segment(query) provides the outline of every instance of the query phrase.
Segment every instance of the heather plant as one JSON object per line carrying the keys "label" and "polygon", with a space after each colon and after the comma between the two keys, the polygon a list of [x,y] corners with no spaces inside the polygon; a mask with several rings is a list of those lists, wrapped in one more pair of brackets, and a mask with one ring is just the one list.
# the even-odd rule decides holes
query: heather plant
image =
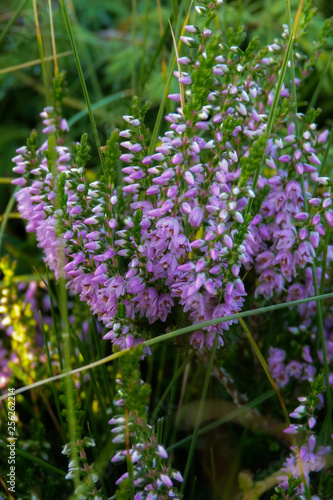
{"label": "heather plant", "polygon": [[[42,131],[34,130],[13,159],[18,212],[26,222],[26,232],[35,234],[47,268],[54,274],[55,282],[41,278],[50,295],[52,320],[46,329],[42,313],[40,323],[47,354],[39,357],[41,381],[20,378],[25,386],[18,393],[50,383],[58,416],[52,414],[63,440],[63,454],[69,458],[65,479],[74,483],[72,499],[127,498],[134,499],[199,498],[200,493],[189,486],[199,435],[234,419],[245,428],[242,448],[247,449],[246,433],[252,432],[259,443],[257,420],[270,435],[271,451],[281,449],[281,442],[289,438],[290,456],[279,461],[278,470],[259,478],[240,474],[238,491],[233,474],[218,488],[213,453],[210,458],[213,495],[225,498],[282,498],[329,499],[333,488],[331,472],[332,401],[331,397],[333,348],[331,295],[333,251],[330,238],[333,219],[329,155],[332,133],[316,124],[321,111],[311,106],[302,114],[297,103],[316,60],[331,35],[332,20],[327,21],[309,53],[302,52],[302,41],[316,12],[311,2],[300,3],[293,23],[284,24],[282,34],[265,47],[257,37],[249,40],[241,27],[221,33],[215,26],[218,10],[224,8],[222,0],[195,3],[196,24],[190,24],[190,8],[179,41],[173,35],[178,70],[173,71],[179,91],[166,94],[172,107],[166,115],[166,131],[160,130],[160,110],[152,133],[145,123],[151,104],[133,96],[130,113],[123,116],[125,126],[115,130],[101,147],[65,2],[61,4],[85,96],[100,157],[100,174],[91,180],[92,149],[86,132],[73,144],[63,106],[66,95],[66,76],[55,68],[51,98],[41,113]],[[184,374],[176,416],[150,422],[150,391],[162,388],[161,378],[155,385],[152,375],[143,383],[140,369],[154,360],[153,345],[171,341],[168,363],[175,368],[161,400],[170,395],[170,410],[176,399],[176,378]],[[194,394],[198,397],[198,376],[204,380],[193,426],[193,432],[182,468],[171,463],[174,449],[189,442],[188,437],[177,442],[177,430],[189,397],[185,389],[192,368]],[[218,420],[206,428],[200,428],[205,412],[211,374],[220,384],[213,394],[229,401],[231,415]],[[4,279],[3,327],[12,325],[18,310],[32,322],[29,306],[16,301],[12,313],[7,313],[10,269]],[[94,450],[103,446],[113,473],[111,486],[105,481]],[[259,391],[268,381],[276,393],[276,403],[265,405]],[[47,358],[51,378],[43,381],[43,367]],[[10,373],[5,361],[3,387],[10,382]],[[13,343],[11,348],[19,358],[22,347]],[[289,418],[306,419],[306,423],[290,424]],[[80,308],[90,311],[90,317],[78,314]],[[261,324],[253,318],[268,312]],[[113,361],[116,367],[106,370],[105,362]],[[33,345],[24,344],[34,358]],[[289,414],[298,399],[302,404]],[[151,413],[158,416],[159,404]],[[44,498],[42,491],[34,497]]]}

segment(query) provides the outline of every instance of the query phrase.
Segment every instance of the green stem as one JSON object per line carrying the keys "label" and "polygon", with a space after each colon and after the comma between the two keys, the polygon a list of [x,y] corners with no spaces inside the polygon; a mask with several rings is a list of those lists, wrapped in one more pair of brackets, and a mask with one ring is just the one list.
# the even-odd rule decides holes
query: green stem
{"label": "green stem", "polygon": [[290,424],[289,415],[276,383],[271,374],[268,368],[266,361],[261,352],[258,346],[250,332],[247,326],[242,318],[240,318],[240,322],[246,334],[255,353],[262,366],[269,381],[278,398],[281,408],[282,409],[287,426],[291,425]]}
{"label": "green stem", "polygon": [[[171,419],[170,417],[173,411],[173,407],[175,400],[177,387],[175,383],[171,388],[171,393],[169,402],[168,407],[167,414],[169,418],[167,420],[164,432],[164,442],[167,442],[169,438],[171,427]],[[179,361],[179,351],[177,351],[176,359],[175,364],[175,369],[179,368],[178,367]],[[177,421],[173,428],[174,432],[177,426]]]}
{"label": "green stem", "polygon": [[216,333],[213,346],[211,352],[206,374],[200,402],[195,425],[194,432],[192,437],[191,444],[184,473],[183,480],[181,487],[181,492],[184,493],[184,491],[189,473],[194,452],[196,445],[197,439],[199,434],[199,430],[202,419],[208,388],[209,383],[212,369],[219,338],[219,334]]}
{"label": "green stem", "polygon": [[[71,449],[71,460],[77,460],[78,454],[76,430],[76,421],[73,385],[73,383],[70,372],[71,370],[71,349],[69,329],[69,324],[67,308],[67,291],[65,287],[65,283],[64,278],[60,278],[59,283],[59,300],[65,312],[62,318],[62,329],[64,333],[62,335],[64,359],[64,368],[67,373],[65,378],[66,398],[67,419],[69,430]],[[80,483],[79,471],[74,469],[74,474],[73,481],[76,489]]]}
{"label": "green stem", "polygon": [[132,93],[133,97],[135,95],[136,75],[135,65],[136,55],[137,50],[136,49],[136,26],[137,8],[137,4],[136,0],[132,0],[132,28],[131,32],[132,40],[132,70],[131,79]]}
{"label": "green stem", "polygon": [[184,370],[192,356],[193,355],[189,356],[175,372],[174,375],[160,399],[154,411],[152,416],[152,420],[155,421],[159,412],[160,408],[164,402],[168,395],[172,389],[172,387],[176,385],[175,383]]}
{"label": "green stem", "polygon": [[320,293],[324,293],[325,285],[325,277],[327,265],[327,261],[328,245],[330,237],[331,232],[329,227],[326,228],[325,241],[325,245],[323,253],[322,268],[321,274]]}
{"label": "green stem", "polygon": [[[43,335],[46,352],[48,364],[49,371],[51,375],[52,376],[53,376],[53,372],[51,358],[49,350],[48,341],[44,326],[44,324],[42,316],[41,311],[39,311],[42,333]],[[63,432],[63,420],[62,418],[60,405],[58,395],[54,382],[52,380],[51,384],[52,386],[52,390],[56,406],[59,421],[62,432]],[[64,438],[62,435],[62,439]]]}
{"label": "green stem", "polygon": [[35,22],[37,42],[39,51],[41,64],[43,80],[45,91],[46,100],[48,105],[50,104],[50,94],[49,90],[50,88],[47,76],[44,57],[43,45],[39,24],[37,6],[37,0],[33,0],[33,6]]}

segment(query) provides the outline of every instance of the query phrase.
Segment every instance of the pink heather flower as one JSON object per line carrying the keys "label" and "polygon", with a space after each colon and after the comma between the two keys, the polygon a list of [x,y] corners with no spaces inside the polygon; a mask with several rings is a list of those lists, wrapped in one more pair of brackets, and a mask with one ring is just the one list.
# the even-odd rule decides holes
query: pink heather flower
{"label": "pink heather flower", "polygon": [[173,156],[172,160],[172,164],[176,165],[182,163],[183,159],[183,155],[181,153],[177,153],[177,154]]}
{"label": "pink heather flower", "polygon": [[295,218],[298,220],[303,221],[307,220],[309,218],[309,214],[305,212],[301,212],[297,214],[295,214]]}
{"label": "pink heather flower", "polygon": [[290,159],[291,159],[290,155],[284,154],[286,155],[283,155],[279,157],[279,161],[283,163],[289,163]]}
{"label": "pink heather flower", "polygon": [[179,78],[178,79],[179,83],[186,85],[189,85],[193,83],[191,77],[189,76],[183,76]]}
{"label": "pink heather flower", "polygon": [[290,424],[287,428],[283,430],[284,433],[289,434],[297,434],[301,426],[293,424]]}
{"label": "pink heather flower", "polygon": [[318,157],[313,153],[312,153],[309,158],[309,161],[315,165],[321,165],[321,163]]}
{"label": "pink heather flower", "polygon": [[316,419],[314,417],[310,417],[309,421],[308,419],[308,424],[311,430],[316,424]]}
{"label": "pink heather flower", "polygon": [[299,233],[299,236],[301,240],[305,240],[303,239],[307,238],[308,234],[308,232],[306,228],[302,228]]}
{"label": "pink heather flower", "polygon": [[317,140],[318,140],[319,143],[324,144],[327,140],[329,134],[329,130],[326,130],[324,131],[319,135]]}
{"label": "pink heather flower", "polygon": [[203,209],[199,207],[195,207],[189,216],[189,222],[192,227],[199,227],[204,217],[204,211]]}
{"label": "pink heather flower", "polygon": [[125,153],[127,154],[122,154],[119,158],[119,160],[129,163],[131,162],[134,157],[134,156],[135,155],[131,154]]}
{"label": "pink heather flower", "polygon": [[55,131],[57,130],[55,125],[49,125],[42,130],[42,132],[45,134],[49,134],[57,132]]}
{"label": "pink heather flower", "polygon": [[295,167],[296,171],[299,175],[302,175],[304,172],[304,165],[301,163],[297,163]]}
{"label": "pink heather flower", "polygon": [[139,144],[133,144],[133,145],[129,147],[129,150],[132,152],[138,152],[142,150],[142,146]]}
{"label": "pink heather flower", "polygon": [[325,217],[329,225],[329,226],[333,228],[333,213],[332,211],[329,211],[325,212]]}
{"label": "pink heather flower", "polygon": [[170,477],[165,474],[161,474],[160,477],[161,480],[166,486],[171,487],[173,486],[173,484],[170,478]]}
{"label": "pink heather flower", "polygon": [[310,238],[309,236],[310,241],[314,248],[318,248],[319,242],[319,236],[318,232],[314,231],[313,230],[310,234]]}
{"label": "pink heather flower", "polygon": [[169,94],[168,97],[171,100],[176,102],[180,102],[181,100],[181,95],[179,94]]}
{"label": "pink heather flower", "polygon": [[10,182],[14,185],[20,186],[24,186],[27,182],[27,181],[24,177],[20,177],[20,178],[15,179]]}

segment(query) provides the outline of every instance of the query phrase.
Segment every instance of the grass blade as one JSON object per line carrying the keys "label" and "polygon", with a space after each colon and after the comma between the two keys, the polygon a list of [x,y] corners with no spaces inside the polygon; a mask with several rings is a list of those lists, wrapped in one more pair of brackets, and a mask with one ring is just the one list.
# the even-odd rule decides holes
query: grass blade
{"label": "grass blade", "polygon": [[211,350],[209,362],[207,369],[203,388],[198,411],[196,421],[195,427],[194,431],[192,435],[191,443],[185,468],[183,477],[183,481],[181,485],[181,493],[184,493],[185,488],[187,479],[189,474],[193,456],[195,449],[199,432],[199,430],[203,414],[205,402],[207,394],[208,388],[209,383],[214,360],[220,334],[216,333],[213,346]]}
{"label": "grass blade", "polygon": [[[103,107],[122,98],[129,96],[132,92],[129,90],[123,90],[111,95],[104,98],[93,104],[91,107],[92,110],[95,110],[101,107]],[[83,109],[83,110],[76,114],[69,120],[68,119],[68,124],[70,127],[76,123],[82,118],[89,113],[87,109]]]}
{"label": "grass blade", "polygon": [[[252,189],[255,190],[257,185],[261,169],[263,164],[264,164],[266,153],[268,143],[273,126],[277,107],[280,94],[285,75],[288,65],[293,44],[296,36],[297,28],[299,23],[303,5],[304,0],[301,0],[298,9],[294,23],[293,28],[290,34],[288,43],[287,48],[285,53],[280,71],[278,81],[275,90],[273,101],[269,115],[266,130],[266,138],[263,153],[262,159],[255,173],[253,178]],[[250,199],[247,208],[247,213],[249,213],[252,207],[253,199]]]}
{"label": "grass blade", "polygon": [[[273,389],[272,389],[248,403],[230,413],[230,414],[205,426],[198,431],[198,437],[226,423],[231,421],[240,416],[247,411],[257,406],[268,399],[272,397],[275,393]],[[169,452],[176,448],[183,446],[190,442],[192,438],[192,434],[173,444],[167,448],[168,453]]]}
{"label": "grass blade", "polygon": [[241,324],[255,353],[259,361],[262,366],[269,381],[278,398],[281,407],[284,415],[287,426],[291,425],[290,424],[289,415],[287,411],[286,407],[276,383],[271,374],[268,368],[266,361],[263,356],[259,348],[249,330],[247,326],[242,318],[240,318],[239,321]]}
{"label": "grass blade", "polygon": [[52,9],[51,0],[48,0],[49,13],[50,25],[50,29],[52,45],[53,58],[54,62],[54,75],[55,79],[58,76],[59,70],[57,59],[57,55],[55,37],[54,31],[53,16]]}
{"label": "grass blade", "polygon": [[78,73],[84,97],[88,111],[95,140],[102,169],[104,174],[104,159],[100,148],[101,146],[100,140],[98,134],[97,128],[92,109],[88,92],[83,73],[77,49],[69,16],[65,1],[66,0],[60,0],[61,7],[65,23],[73,52]]}
{"label": "grass blade", "polygon": [[0,35],[0,48],[11,28],[22,11],[29,1],[30,0],[23,0],[9,21]]}
{"label": "grass blade", "polygon": [[[28,62],[13,66],[8,67],[3,69],[0,69],[0,75],[9,73],[13,72],[33,66],[40,64],[41,64],[41,59],[35,59],[37,60],[28,61]],[[64,57],[68,56],[72,54],[72,51],[68,51],[60,53],[57,56],[58,59]],[[45,62],[52,60],[53,58],[54,60],[54,56],[47,56],[43,58]]]}
{"label": "grass blade", "polygon": [[145,18],[144,25],[144,34],[142,50],[141,64],[140,75],[140,87],[142,93],[143,83],[144,74],[145,58],[146,52],[147,38],[148,28],[149,8],[150,0],[146,0]]}
{"label": "grass blade", "polygon": [[[52,365],[48,344],[48,342],[44,326],[44,324],[42,316],[41,311],[39,313],[41,325],[42,333],[43,335],[46,352],[48,364],[49,371],[51,375],[52,377],[53,375]],[[52,391],[54,396],[55,403],[58,415],[58,417],[62,431],[63,431],[63,422],[58,394],[55,387],[53,380],[51,383],[52,387]]]}
{"label": "grass blade", "polygon": [[37,1],[33,0],[33,6],[35,23],[36,31],[37,42],[39,50],[42,72],[44,86],[45,90],[45,94],[48,102],[48,95],[49,95],[48,91],[49,87],[48,82],[45,65],[44,53],[43,48],[43,44],[40,29],[38,16],[37,5]]}
{"label": "grass blade", "polygon": [[[16,447],[15,451],[17,455],[21,456],[32,462],[34,462],[40,465],[44,468],[48,470],[64,477],[66,476],[66,472],[65,472],[50,464]],[[3,442],[1,439],[0,442],[0,446],[8,451],[7,444],[6,446],[5,441],[3,438]]]}

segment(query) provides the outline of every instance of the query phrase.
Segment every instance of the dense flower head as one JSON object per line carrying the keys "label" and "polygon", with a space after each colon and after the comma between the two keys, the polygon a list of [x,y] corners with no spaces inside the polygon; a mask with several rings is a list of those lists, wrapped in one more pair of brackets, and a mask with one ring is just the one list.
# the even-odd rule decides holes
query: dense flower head
{"label": "dense flower head", "polygon": [[301,404],[289,415],[298,422],[290,425],[283,431],[287,434],[293,435],[295,439],[295,443],[291,448],[291,453],[284,463],[281,470],[282,475],[277,478],[280,482],[280,487],[288,491],[290,478],[291,480],[299,479],[295,493],[299,494],[304,493],[306,484],[308,486],[310,482],[310,473],[319,471],[325,467],[327,462],[327,457],[331,452],[331,446],[318,446],[315,432],[316,420],[315,413],[317,409],[319,401],[320,391],[324,390],[323,380],[323,376],[319,375],[312,383],[312,390],[308,397],[299,397],[298,400]]}
{"label": "dense flower head", "polygon": [[[287,85],[283,85],[280,94],[282,105],[275,122],[274,134],[266,140],[267,119],[273,102],[275,85],[285,44],[284,37],[262,50],[257,49],[258,41],[252,41],[244,52],[235,44],[242,41],[242,34],[231,35],[229,46],[208,30],[188,25],[185,29],[191,36],[182,38],[185,45],[197,47],[196,60],[192,59],[192,52],[178,60],[182,69],[175,72],[176,79],[186,88],[183,101],[180,94],[170,94],[170,99],[181,106],[166,116],[169,126],[153,153],[149,148],[149,134],[144,124],[145,106],[142,110],[134,99],[132,115],[125,115],[126,129],[113,133],[105,148],[106,170],[100,180],[88,183],[84,167],[88,158],[86,138],[72,150],[63,145],[68,126],[57,108],[48,107],[41,113],[48,138],[39,148],[34,134],[13,160],[21,177],[13,182],[21,187],[16,196],[20,213],[28,221],[27,230],[36,233],[39,246],[45,251],[45,261],[58,277],[65,272],[69,287],[85,301],[108,329],[105,337],[124,349],[141,340],[136,322],[169,322],[179,308],[183,311],[186,323],[195,324],[232,315],[240,311],[249,292],[241,276],[253,269],[255,273],[255,297],[269,299],[283,295],[289,301],[314,295],[311,275],[314,262],[321,259],[318,250],[328,227],[333,225],[330,190],[312,195],[314,185],[328,183],[319,175],[320,155],[327,137],[326,131],[317,134],[314,112],[307,117],[289,112],[292,97]],[[216,325],[199,329],[192,337],[191,345],[211,347],[215,335],[219,334],[219,345],[223,344],[223,331],[228,330],[233,321],[227,320]],[[115,187],[115,166],[121,164],[124,187]],[[315,306],[308,304],[300,308],[301,315],[311,315]],[[209,15],[207,9],[216,9],[218,1],[199,8],[201,14]],[[266,165],[254,184],[254,175],[263,157]],[[250,213],[254,204],[256,215]]]}
{"label": "dense flower head", "polygon": [[[133,349],[127,358],[121,358],[121,371],[118,375],[117,384],[117,398],[115,405],[119,413],[113,416],[109,423],[112,427],[111,432],[113,437],[112,442],[121,447],[112,457],[111,462],[116,466],[126,461],[132,463],[132,479],[136,500],[151,499],[173,498],[178,500],[184,497],[178,491],[177,487],[183,480],[182,475],[168,464],[168,454],[164,447],[157,442],[154,426],[147,423],[147,409],[149,393],[149,386],[141,380],[137,363],[143,351],[141,346],[137,349]],[[131,480],[129,472],[125,472],[119,478],[116,483],[125,493],[129,488],[127,481]]]}
{"label": "dense flower head", "polygon": [[[204,28],[187,24],[182,40],[186,54],[178,58],[178,69],[173,73],[179,84],[179,92],[168,95],[175,109],[165,117],[169,129],[157,139],[152,139],[143,121],[148,108],[134,98],[131,114],[124,115],[125,129],[114,131],[103,150],[105,167],[98,180],[88,181],[86,167],[90,157],[86,134],[70,148],[65,143],[68,126],[57,103],[42,110],[44,141],[40,144],[35,131],[13,159],[15,166],[18,210],[27,221],[27,231],[35,233],[46,263],[58,279],[65,276],[69,290],[78,295],[105,326],[104,339],[111,341],[115,350],[135,347],[149,336],[168,331],[176,326],[195,325],[189,344],[196,349],[212,349],[215,338],[222,347],[226,333],[237,320],[231,316],[241,311],[245,303],[295,301],[311,297],[319,290],[324,293],[330,282],[327,270],[333,261],[333,246],[327,244],[333,221],[331,179],[323,175],[322,158],[329,132],[316,130],[317,111],[311,110],[307,116],[296,112],[293,102],[293,83],[299,88],[306,73],[302,56],[295,58],[296,81],[284,83],[279,91],[279,108],[273,108],[277,95],[276,84],[287,45],[288,29],[268,47],[258,48],[259,40],[252,40],[243,51],[244,33],[230,31],[226,40],[211,32],[206,21]],[[165,448],[157,441],[154,428],[147,421],[148,387],[123,359],[115,405],[117,412],[110,421],[113,444],[121,447],[112,458],[113,465],[127,461],[129,469],[116,483],[125,494],[131,481],[136,499],[182,498],[176,484],[183,481],[181,474],[170,466]],[[319,364],[333,359],[332,324],[324,324],[324,344],[327,361],[317,342],[316,301],[298,305],[293,315],[296,326],[287,325],[289,335],[304,335],[292,360],[282,346],[268,348],[268,367],[279,388],[283,388],[291,381],[314,382]],[[291,477],[298,481],[296,493],[303,494],[310,474],[323,468],[331,448],[316,446],[314,408],[303,399],[290,416],[298,420],[284,431],[298,437],[282,469],[279,485],[287,491]],[[211,21],[222,0],[212,0],[196,7],[197,13]],[[8,375],[0,362],[0,385]],[[228,389],[235,401],[239,403],[237,392]],[[220,321],[202,328],[201,322]],[[77,470],[70,464],[68,478]],[[273,109],[273,127],[268,129]],[[220,368],[224,380],[228,378],[224,369]],[[121,170],[122,183],[116,182]],[[0,354],[7,354],[0,344]],[[139,352],[150,353],[146,347]]]}

